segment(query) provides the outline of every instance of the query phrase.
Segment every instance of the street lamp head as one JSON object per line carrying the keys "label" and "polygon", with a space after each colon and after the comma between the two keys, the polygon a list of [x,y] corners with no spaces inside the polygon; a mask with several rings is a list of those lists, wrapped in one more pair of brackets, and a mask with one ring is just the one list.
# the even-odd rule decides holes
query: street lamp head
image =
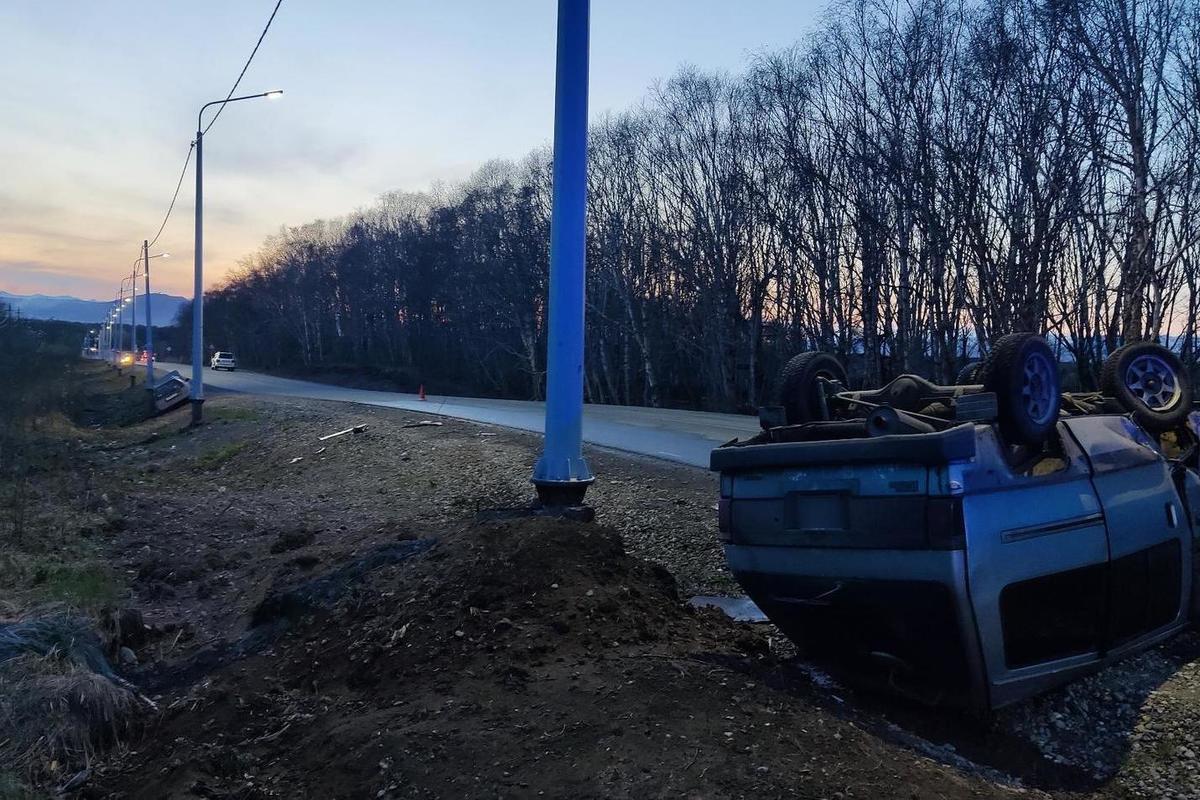
{"label": "street lamp head", "polygon": [[271,90],[269,91],[235,97],[229,97],[222,100],[215,100],[201,106],[197,119],[197,129],[199,136],[193,141],[193,145],[199,147],[203,136],[206,133],[207,129],[203,127],[203,116],[206,109],[213,106],[219,106],[223,107],[229,103],[234,102],[262,98],[273,99],[282,96],[283,90]]}

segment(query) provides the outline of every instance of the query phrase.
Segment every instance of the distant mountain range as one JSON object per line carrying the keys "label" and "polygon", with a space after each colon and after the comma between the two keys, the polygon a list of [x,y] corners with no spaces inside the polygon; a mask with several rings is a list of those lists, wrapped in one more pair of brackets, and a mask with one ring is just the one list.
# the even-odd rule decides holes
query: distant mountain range
{"label": "distant mountain range", "polygon": [[[112,301],[87,300],[69,296],[18,295],[0,291],[0,303],[7,304],[27,318],[88,323],[98,323],[103,320],[107,311],[112,305]],[[157,293],[151,293],[151,308],[153,321],[156,327],[173,325],[182,304],[187,302],[187,298]],[[139,324],[143,324],[147,298],[139,293],[136,299],[136,314]]]}

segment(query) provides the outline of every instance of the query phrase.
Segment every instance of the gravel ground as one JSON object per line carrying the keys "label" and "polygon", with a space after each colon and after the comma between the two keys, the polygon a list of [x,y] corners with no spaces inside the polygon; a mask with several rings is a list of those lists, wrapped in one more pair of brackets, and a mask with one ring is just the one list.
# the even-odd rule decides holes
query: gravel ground
{"label": "gravel ground", "polygon": [[1031,742],[1048,760],[1083,770],[1113,795],[1152,798],[1200,798],[1200,662],[1200,636],[1191,630],[1162,645],[1124,660],[1100,672],[1000,712],[997,723],[1006,730]]}

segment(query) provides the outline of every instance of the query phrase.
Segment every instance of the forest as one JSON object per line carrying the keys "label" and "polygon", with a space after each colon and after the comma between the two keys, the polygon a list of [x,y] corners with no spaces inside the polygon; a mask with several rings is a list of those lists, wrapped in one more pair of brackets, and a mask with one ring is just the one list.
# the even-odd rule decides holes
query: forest
{"label": "forest", "polygon": [[[830,6],[809,35],[787,50],[755,53],[737,75],[686,67],[654,86],[636,107],[596,119],[590,131],[586,380],[587,401],[737,411],[772,401],[780,367],[797,352],[819,348],[840,354],[850,366],[852,382],[872,385],[907,370],[946,382],[1005,332],[1029,330],[1045,333],[1059,354],[1068,385],[1094,386],[1105,355],[1126,341],[1158,338],[1196,369],[1200,263],[1200,8],[1190,0],[847,0]],[[293,371],[330,367],[386,370],[430,391],[537,399],[544,388],[551,154],[544,146],[521,160],[487,162],[466,182],[421,193],[394,192],[343,218],[284,228],[204,299],[211,346],[235,350],[244,366]]]}

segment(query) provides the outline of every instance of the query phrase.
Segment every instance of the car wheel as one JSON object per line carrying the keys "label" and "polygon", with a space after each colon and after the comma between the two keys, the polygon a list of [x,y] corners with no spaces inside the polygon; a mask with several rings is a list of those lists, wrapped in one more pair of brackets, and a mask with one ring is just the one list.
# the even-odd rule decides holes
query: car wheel
{"label": "car wheel", "polygon": [[1184,423],[1192,407],[1193,388],[1181,361],[1170,349],[1153,342],[1137,342],[1118,348],[1105,360],[1101,374],[1101,388],[1104,394],[1115,398],[1123,409],[1129,412],[1141,426],[1152,432],[1161,432],[1175,428]]}
{"label": "car wheel", "polygon": [[820,393],[822,389],[821,380],[836,381],[845,386],[848,382],[846,370],[837,358],[827,353],[814,351],[802,353],[790,359],[781,374],[780,404],[784,406],[788,424],[798,424],[810,421],[825,419]]}
{"label": "car wheel", "polygon": [[1061,391],[1056,359],[1045,340],[1040,336],[1030,333],[1014,333],[1003,337],[994,344],[990,354],[978,372],[978,379],[987,391],[995,393],[997,398],[1000,431],[1008,442],[1037,446],[1041,444],[1053,430],[1057,422],[1061,403]]}
{"label": "car wheel", "polygon": [[955,385],[976,385],[978,381],[981,362],[973,361],[966,364],[958,373],[955,381]]}

